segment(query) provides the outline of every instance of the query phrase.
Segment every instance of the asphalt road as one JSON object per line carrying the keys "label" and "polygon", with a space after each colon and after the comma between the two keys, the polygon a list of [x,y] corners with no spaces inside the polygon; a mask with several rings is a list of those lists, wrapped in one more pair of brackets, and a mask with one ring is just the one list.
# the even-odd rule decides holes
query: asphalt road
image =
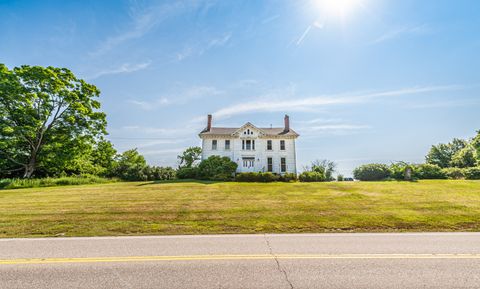
{"label": "asphalt road", "polygon": [[19,239],[0,239],[0,288],[276,288],[480,288],[480,233],[402,233],[398,234],[302,234],[280,235],[221,235],[199,236],[128,237]]}

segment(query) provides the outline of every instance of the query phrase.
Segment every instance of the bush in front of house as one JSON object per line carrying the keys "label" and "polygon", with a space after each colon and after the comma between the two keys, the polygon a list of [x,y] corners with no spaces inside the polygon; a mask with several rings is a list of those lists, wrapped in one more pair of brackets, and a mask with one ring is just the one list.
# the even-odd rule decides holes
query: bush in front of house
{"label": "bush in front of house", "polygon": [[456,180],[461,179],[465,179],[465,169],[453,167],[449,168],[446,168],[442,169],[442,173],[444,173],[447,178],[450,179]]}
{"label": "bush in front of house", "polygon": [[286,173],[284,174],[279,176],[280,178],[279,180],[283,182],[290,182],[297,181],[298,179],[296,174],[294,173]]}
{"label": "bush in front of house", "polygon": [[305,171],[300,174],[298,179],[302,182],[324,182],[327,180],[325,174],[320,172],[314,171]]}
{"label": "bush in front of house", "polygon": [[292,173],[286,173],[282,175],[277,174],[269,172],[247,172],[245,173],[238,173],[235,178],[236,181],[241,182],[288,182],[295,181],[298,179],[297,178],[296,174]]}
{"label": "bush in front of house", "polygon": [[415,167],[415,176],[419,179],[446,179],[447,177],[440,166],[434,164],[430,164],[426,163],[427,164],[420,164],[416,166]]}
{"label": "bush in front of house", "polygon": [[235,178],[236,181],[241,182],[272,182],[279,181],[280,177],[270,172],[246,172],[244,173],[238,173]]}
{"label": "bush in front of house", "polygon": [[197,178],[198,172],[198,167],[181,167],[177,169],[176,174],[177,178],[182,179],[193,179]]}
{"label": "bush in front of house", "polygon": [[205,180],[209,180],[224,181],[232,180],[238,165],[227,157],[222,157],[214,155],[202,161],[198,166],[197,178]]}
{"label": "bush in front of house", "polygon": [[465,178],[469,180],[480,180],[480,167],[470,167],[472,168],[465,169],[464,174],[465,174]]}
{"label": "bush in front of house", "polygon": [[383,164],[367,164],[356,168],[353,173],[355,178],[362,181],[379,181],[384,180],[389,178],[391,173],[389,168],[387,165]]}

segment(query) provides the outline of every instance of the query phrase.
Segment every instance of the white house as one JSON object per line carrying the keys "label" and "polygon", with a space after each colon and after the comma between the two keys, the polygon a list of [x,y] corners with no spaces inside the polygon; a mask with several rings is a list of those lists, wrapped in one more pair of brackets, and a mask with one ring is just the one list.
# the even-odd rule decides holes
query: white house
{"label": "white house", "polygon": [[285,114],[284,123],[284,127],[264,128],[260,128],[255,126],[249,122],[240,127],[233,128],[221,127],[212,127],[212,116],[208,115],[207,127],[198,135],[202,140],[202,159],[206,159],[210,156],[215,155],[228,157],[238,164],[237,172],[270,172],[282,174],[285,173],[297,173],[296,164],[296,159],[295,140],[300,135],[290,128],[289,120],[289,116]]}

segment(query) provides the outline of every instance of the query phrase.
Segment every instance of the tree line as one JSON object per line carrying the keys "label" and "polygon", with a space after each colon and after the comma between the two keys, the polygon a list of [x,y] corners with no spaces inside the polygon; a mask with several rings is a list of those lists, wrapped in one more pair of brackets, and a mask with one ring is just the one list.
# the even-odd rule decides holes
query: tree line
{"label": "tree line", "polygon": [[442,143],[432,146],[425,157],[425,163],[419,164],[412,164],[405,162],[396,162],[389,165],[383,164],[368,164],[360,166],[354,170],[354,177],[359,180],[373,181],[393,179],[398,180],[433,179],[480,179],[480,131],[477,131],[477,136],[467,140],[455,138],[450,142],[446,144]]}

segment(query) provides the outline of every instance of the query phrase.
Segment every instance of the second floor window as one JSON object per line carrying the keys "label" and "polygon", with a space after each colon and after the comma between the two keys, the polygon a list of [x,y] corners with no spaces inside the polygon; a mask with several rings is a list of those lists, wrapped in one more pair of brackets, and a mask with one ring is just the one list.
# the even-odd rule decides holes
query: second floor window
{"label": "second floor window", "polygon": [[255,150],[255,140],[242,140],[242,150]]}
{"label": "second floor window", "polygon": [[267,140],[267,150],[272,150],[272,140]]}
{"label": "second floor window", "polygon": [[225,150],[230,150],[230,140],[225,140]]}
{"label": "second floor window", "polygon": [[212,150],[217,150],[217,140],[212,140]]}
{"label": "second floor window", "polygon": [[285,140],[281,140],[280,143],[280,150],[285,150]]}

